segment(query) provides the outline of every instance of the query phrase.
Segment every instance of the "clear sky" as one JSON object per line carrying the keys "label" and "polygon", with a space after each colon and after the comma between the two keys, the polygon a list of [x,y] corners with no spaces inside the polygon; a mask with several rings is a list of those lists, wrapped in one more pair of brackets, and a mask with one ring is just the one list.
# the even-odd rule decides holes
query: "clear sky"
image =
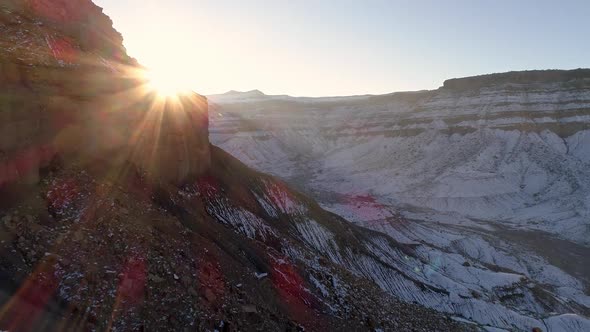
{"label": "clear sky", "polygon": [[445,0],[418,1],[369,0],[94,0],[113,20],[117,29],[123,34],[129,54],[145,65],[167,74],[203,94],[221,93],[230,90],[246,90],[259,89],[268,94],[288,94],[298,96],[315,96],[369,94],[437,88],[448,78],[514,70],[590,67],[590,1],[586,0]]}

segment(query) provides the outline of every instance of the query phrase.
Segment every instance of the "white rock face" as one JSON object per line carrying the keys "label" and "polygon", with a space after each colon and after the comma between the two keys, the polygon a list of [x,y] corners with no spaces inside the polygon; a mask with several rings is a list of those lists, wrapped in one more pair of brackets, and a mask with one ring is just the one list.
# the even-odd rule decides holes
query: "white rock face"
{"label": "white rock face", "polygon": [[[256,94],[210,96],[211,141],[252,167],[281,177],[297,188],[310,194],[326,209],[362,226],[387,234],[400,242],[415,245],[425,265],[414,272],[420,281],[452,293],[442,301],[437,292],[411,293],[406,286],[393,286],[390,279],[373,278],[381,287],[409,301],[416,301],[443,311],[452,312],[487,326],[526,329],[537,324],[545,330],[583,330],[590,310],[590,201],[590,75],[552,79],[511,79],[518,74],[501,76],[492,82],[469,79],[432,91],[397,93],[389,95],[334,98],[297,98]],[[403,257],[394,252],[384,253],[379,243],[374,243],[369,250],[394,260]],[[363,275],[367,268],[359,258],[348,268]],[[544,303],[537,298],[547,291],[558,300]],[[339,256],[335,260],[348,260]]]}

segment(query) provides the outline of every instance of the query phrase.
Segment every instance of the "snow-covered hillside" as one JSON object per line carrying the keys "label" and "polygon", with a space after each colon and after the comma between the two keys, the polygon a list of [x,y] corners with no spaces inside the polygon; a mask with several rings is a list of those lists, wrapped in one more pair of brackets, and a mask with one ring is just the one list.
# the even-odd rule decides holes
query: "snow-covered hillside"
{"label": "snow-covered hillside", "polygon": [[[387,95],[326,98],[298,98],[251,93],[210,96],[211,140],[252,167],[280,176],[294,186],[310,194],[327,209],[361,225],[390,235],[400,242],[417,245],[417,251],[429,266],[444,270],[446,281],[424,270],[424,279],[443,289],[478,285],[478,291],[457,292],[486,306],[432,304],[430,300],[411,299],[441,310],[461,313],[481,323],[506,328],[520,318],[486,307],[500,303],[528,319],[554,317],[544,322],[547,329],[564,330],[564,317],[553,315],[575,313],[585,316],[589,315],[590,262],[590,73],[586,70],[507,73],[447,81],[439,90],[399,93]],[[528,288],[532,292],[553,294],[557,300],[540,304],[528,294],[506,284],[530,285],[529,281],[541,286]],[[477,266],[494,272],[493,276],[472,271]],[[390,289],[404,299],[404,291]],[[579,324],[575,319],[566,324]],[[521,276],[509,282],[513,275]]]}

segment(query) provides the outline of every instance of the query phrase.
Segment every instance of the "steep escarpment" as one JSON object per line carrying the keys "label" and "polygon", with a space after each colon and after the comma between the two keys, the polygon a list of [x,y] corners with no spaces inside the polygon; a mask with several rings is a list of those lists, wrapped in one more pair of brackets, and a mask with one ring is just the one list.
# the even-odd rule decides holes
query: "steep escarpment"
{"label": "steep escarpment", "polygon": [[[111,20],[90,1],[7,1],[0,9],[0,26],[2,51],[0,55],[0,103],[2,120],[0,131],[0,157],[3,162],[0,171],[0,186],[24,179],[34,182],[38,179],[38,171],[58,154],[62,157],[90,162],[98,158],[107,158],[116,163],[129,162],[163,181],[180,181],[203,172],[208,166],[208,154],[207,107],[205,98],[195,94],[172,100],[163,100],[147,88],[142,68],[126,55],[120,34],[113,29]],[[189,154],[186,149],[194,151]]]}
{"label": "steep escarpment", "polygon": [[127,55],[122,43],[123,39],[119,33],[112,28],[112,22],[109,17],[102,13],[102,9],[94,4],[92,1],[84,0],[4,0],[3,5],[10,10],[28,14],[38,20],[37,24],[45,23],[50,24],[55,28],[77,41],[82,50],[89,52],[96,52],[107,58],[113,58],[123,62],[134,62]]}
{"label": "steep escarpment", "polygon": [[443,84],[443,88],[454,90],[476,90],[484,87],[488,87],[496,85],[522,85],[560,83],[568,83],[575,87],[583,87],[589,84],[588,79],[590,76],[590,69],[576,69],[574,70],[541,70],[519,71],[483,75],[463,78],[459,78],[446,80]]}

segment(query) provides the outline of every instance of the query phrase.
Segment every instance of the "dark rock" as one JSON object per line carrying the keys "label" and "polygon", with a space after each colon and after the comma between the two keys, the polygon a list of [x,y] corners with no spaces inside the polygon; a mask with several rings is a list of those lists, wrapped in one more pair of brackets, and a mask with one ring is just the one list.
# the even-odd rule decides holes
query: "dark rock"
{"label": "dark rock", "polygon": [[217,296],[215,294],[210,288],[206,288],[204,292],[204,295],[206,299],[209,303],[212,303],[216,301],[217,300]]}
{"label": "dark rock", "polygon": [[246,313],[257,313],[258,311],[255,305],[254,305],[248,304],[250,305],[242,305],[242,311]]}
{"label": "dark rock", "polygon": [[574,70],[541,70],[521,71],[484,75],[446,80],[443,85],[444,89],[459,90],[473,90],[488,86],[511,83],[516,84],[546,83],[553,82],[564,82],[575,80],[579,80],[590,79],[590,69],[576,69]]}

